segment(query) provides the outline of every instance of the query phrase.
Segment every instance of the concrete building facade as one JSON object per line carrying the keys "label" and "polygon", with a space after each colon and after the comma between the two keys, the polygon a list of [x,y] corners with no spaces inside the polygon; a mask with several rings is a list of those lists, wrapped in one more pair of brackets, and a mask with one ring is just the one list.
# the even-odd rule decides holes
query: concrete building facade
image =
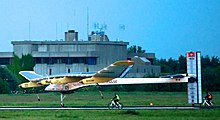
{"label": "concrete building facade", "polygon": [[99,34],[100,33],[93,33],[88,36],[88,41],[78,41],[78,33],[73,30],[69,30],[71,31],[65,32],[65,41],[12,41],[13,47],[13,53],[5,53],[0,53],[0,56],[3,55],[3,57],[0,57],[0,62],[12,64],[10,63],[14,53],[20,57],[26,54],[31,54],[34,59],[36,64],[34,68],[34,71],[39,74],[46,75],[75,72],[96,72],[105,67],[116,61],[129,59],[132,60],[137,61],[133,69],[127,76],[130,77],[141,77],[146,74],[160,74],[160,67],[153,65],[153,59],[155,58],[155,54],[151,53],[147,53],[138,57],[136,55],[128,54],[127,49],[128,42],[116,41],[110,41],[107,36],[103,32]]}
{"label": "concrete building facade", "polygon": [[127,47],[128,43],[126,42],[112,42],[92,41],[94,42],[86,41],[71,41],[73,42],[65,41],[12,41],[14,52],[14,53],[20,57],[24,54],[32,54],[36,62],[36,66],[34,68],[35,71],[40,74],[56,74],[68,72],[86,72],[97,71],[106,66],[118,60],[122,60],[127,59]]}

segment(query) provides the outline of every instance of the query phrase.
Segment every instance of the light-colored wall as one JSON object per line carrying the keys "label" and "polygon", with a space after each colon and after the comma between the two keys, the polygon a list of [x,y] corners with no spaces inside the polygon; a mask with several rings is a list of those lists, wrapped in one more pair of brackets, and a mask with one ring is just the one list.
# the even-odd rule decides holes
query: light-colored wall
{"label": "light-colored wall", "polygon": [[16,47],[14,47],[14,53],[20,57],[21,57],[23,53],[23,55],[30,54],[32,53],[32,45],[28,45],[24,44],[26,45],[16,45]]}
{"label": "light-colored wall", "polygon": [[[26,54],[31,53],[33,57],[97,57],[96,65],[78,64],[37,64],[34,68],[35,72],[39,74],[45,75],[49,75],[50,69],[52,70],[52,74],[57,74],[64,73],[68,72],[68,69],[70,69],[70,72],[95,72],[111,64],[116,61],[121,60],[126,60],[128,56],[127,55],[127,48],[128,42],[115,42],[109,41],[111,42],[101,41],[74,41],[70,42],[66,41],[12,41],[15,55],[16,53],[20,58],[22,54]],[[131,77],[141,77],[146,74],[152,74],[150,73],[156,74],[156,75],[160,73],[160,68],[159,66],[149,65],[137,65],[129,72],[128,76]],[[137,71],[138,68],[138,73]]]}
{"label": "light-colored wall", "polygon": [[50,69],[52,70],[52,74],[56,74],[68,72],[68,69],[70,69],[70,72],[87,72],[88,69],[91,72],[97,71],[111,64],[116,61],[121,60],[126,60],[127,58],[127,47],[128,43],[126,42],[94,42],[83,41],[71,42],[43,41],[45,42],[33,41],[20,41],[22,42],[15,41],[17,42],[12,42],[16,54],[20,57],[24,54],[31,53],[33,57],[97,57],[97,62],[96,60],[97,65],[77,64],[70,64],[72,65],[66,64],[54,64],[50,65],[44,64],[37,64],[34,68],[35,72],[36,72],[43,75],[48,74]]}

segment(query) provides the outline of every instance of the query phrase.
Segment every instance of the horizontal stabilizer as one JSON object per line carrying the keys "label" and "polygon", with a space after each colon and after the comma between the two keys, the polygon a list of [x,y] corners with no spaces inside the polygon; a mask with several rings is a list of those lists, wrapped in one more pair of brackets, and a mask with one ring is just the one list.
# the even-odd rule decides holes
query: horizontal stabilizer
{"label": "horizontal stabilizer", "polygon": [[37,81],[44,78],[44,77],[38,74],[33,71],[20,71],[19,74],[23,76],[25,78],[30,81]]}

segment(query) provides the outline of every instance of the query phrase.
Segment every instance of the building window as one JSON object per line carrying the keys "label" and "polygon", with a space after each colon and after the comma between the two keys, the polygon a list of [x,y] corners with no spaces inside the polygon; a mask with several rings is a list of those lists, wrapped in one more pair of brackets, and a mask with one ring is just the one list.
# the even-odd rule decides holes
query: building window
{"label": "building window", "polygon": [[52,58],[49,58],[48,64],[54,64]]}
{"label": "building window", "polygon": [[0,58],[0,65],[9,65],[11,60],[10,58]]}
{"label": "building window", "polygon": [[97,61],[97,58],[95,57],[35,57],[34,59],[37,65],[38,64],[59,64],[63,63],[64,64],[74,64],[81,63],[91,65],[96,65]]}
{"label": "building window", "polygon": [[52,69],[49,69],[49,75],[52,75]]}
{"label": "building window", "polygon": [[70,69],[68,69],[68,73],[70,73]]}
{"label": "building window", "polygon": [[87,64],[90,65],[96,65],[97,58],[93,57],[88,57],[87,60]]}

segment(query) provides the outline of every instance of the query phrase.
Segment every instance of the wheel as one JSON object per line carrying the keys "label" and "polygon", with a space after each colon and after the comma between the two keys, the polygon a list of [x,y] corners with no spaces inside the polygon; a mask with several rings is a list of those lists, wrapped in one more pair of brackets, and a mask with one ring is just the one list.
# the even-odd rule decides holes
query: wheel
{"label": "wheel", "polygon": [[213,107],[215,105],[215,103],[211,101],[212,102],[210,102]]}
{"label": "wheel", "polygon": [[123,107],[124,107],[122,103],[119,102],[118,109],[123,109]]}
{"label": "wheel", "polygon": [[108,109],[113,109],[113,104],[112,106],[111,101],[108,105]]}
{"label": "wheel", "polygon": [[64,105],[65,104],[61,103],[61,107],[64,107]]}

